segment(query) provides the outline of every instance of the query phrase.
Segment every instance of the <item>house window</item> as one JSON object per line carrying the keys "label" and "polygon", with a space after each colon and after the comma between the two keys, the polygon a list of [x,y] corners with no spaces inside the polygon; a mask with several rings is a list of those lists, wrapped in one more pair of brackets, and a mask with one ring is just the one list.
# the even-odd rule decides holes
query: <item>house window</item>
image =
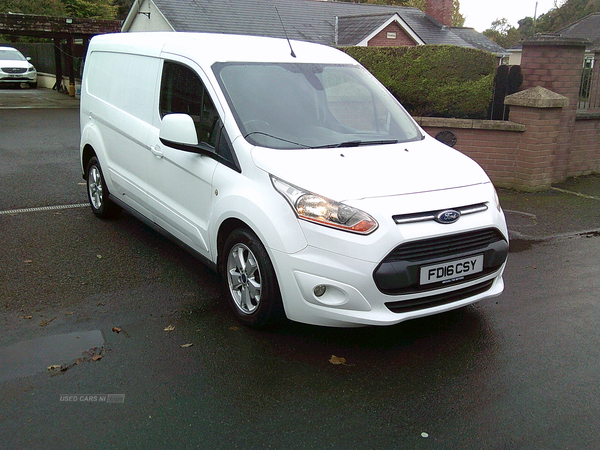
{"label": "house window", "polygon": [[387,32],[387,39],[396,39],[397,35],[396,32]]}

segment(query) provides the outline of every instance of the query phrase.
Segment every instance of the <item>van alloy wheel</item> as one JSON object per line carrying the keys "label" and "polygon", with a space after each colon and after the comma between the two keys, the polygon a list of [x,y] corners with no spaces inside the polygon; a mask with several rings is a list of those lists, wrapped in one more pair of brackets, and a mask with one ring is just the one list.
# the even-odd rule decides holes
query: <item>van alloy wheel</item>
{"label": "van alloy wheel", "polygon": [[260,328],[275,324],[282,320],[285,316],[284,310],[278,283],[273,265],[264,246],[254,232],[245,228],[235,229],[227,238],[222,249],[221,271],[228,296],[228,300],[233,311],[237,318],[246,325],[256,328]]}
{"label": "van alloy wheel", "polygon": [[88,199],[93,212],[98,217],[104,219],[115,218],[121,211],[121,207],[110,200],[109,193],[98,159],[94,155],[87,164],[86,178],[88,191]]}
{"label": "van alloy wheel", "polygon": [[255,256],[249,248],[243,244],[236,244],[229,252],[227,263],[227,274],[229,289],[236,306],[244,314],[251,314],[258,308],[261,298],[262,287],[261,282],[261,273]]}
{"label": "van alloy wheel", "polygon": [[103,191],[102,182],[99,167],[95,165],[90,168],[88,175],[88,189],[90,201],[94,209],[99,209],[102,207]]}

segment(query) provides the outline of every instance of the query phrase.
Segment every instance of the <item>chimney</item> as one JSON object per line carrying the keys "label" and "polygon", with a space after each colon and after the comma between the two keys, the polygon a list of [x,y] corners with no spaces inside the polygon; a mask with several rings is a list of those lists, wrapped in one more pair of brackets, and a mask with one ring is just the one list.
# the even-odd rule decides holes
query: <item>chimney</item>
{"label": "chimney", "polygon": [[451,24],[453,5],[453,0],[426,0],[426,14],[436,20],[441,24],[450,28]]}

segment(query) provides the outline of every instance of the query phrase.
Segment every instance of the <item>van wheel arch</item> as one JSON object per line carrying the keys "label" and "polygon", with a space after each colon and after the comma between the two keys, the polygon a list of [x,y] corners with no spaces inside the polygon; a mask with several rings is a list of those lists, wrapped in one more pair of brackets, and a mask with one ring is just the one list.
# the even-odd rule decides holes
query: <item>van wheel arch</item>
{"label": "van wheel arch", "polygon": [[244,222],[238,219],[231,218],[226,220],[221,224],[217,237],[217,271],[219,275],[222,275],[226,258],[224,255],[224,245],[227,239],[232,232],[237,229],[244,229],[251,230],[251,228]]}
{"label": "van wheel arch", "polygon": [[89,162],[93,157],[97,157],[96,153],[91,145],[87,144],[84,148],[83,150],[81,160],[82,158],[82,165],[83,171],[82,175],[85,180],[87,176],[87,169]]}

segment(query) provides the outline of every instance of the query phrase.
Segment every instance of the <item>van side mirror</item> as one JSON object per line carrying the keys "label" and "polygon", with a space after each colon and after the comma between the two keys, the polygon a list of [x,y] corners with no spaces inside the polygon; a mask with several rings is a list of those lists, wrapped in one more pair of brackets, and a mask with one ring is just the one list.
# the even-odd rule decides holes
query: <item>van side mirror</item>
{"label": "van side mirror", "polygon": [[166,115],[162,119],[159,132],[159,138],[163,141],[168,141],[172,143],[197,146],[198,144],[198,140],[195,125],[192,118],[186,114],[175,113]]}

